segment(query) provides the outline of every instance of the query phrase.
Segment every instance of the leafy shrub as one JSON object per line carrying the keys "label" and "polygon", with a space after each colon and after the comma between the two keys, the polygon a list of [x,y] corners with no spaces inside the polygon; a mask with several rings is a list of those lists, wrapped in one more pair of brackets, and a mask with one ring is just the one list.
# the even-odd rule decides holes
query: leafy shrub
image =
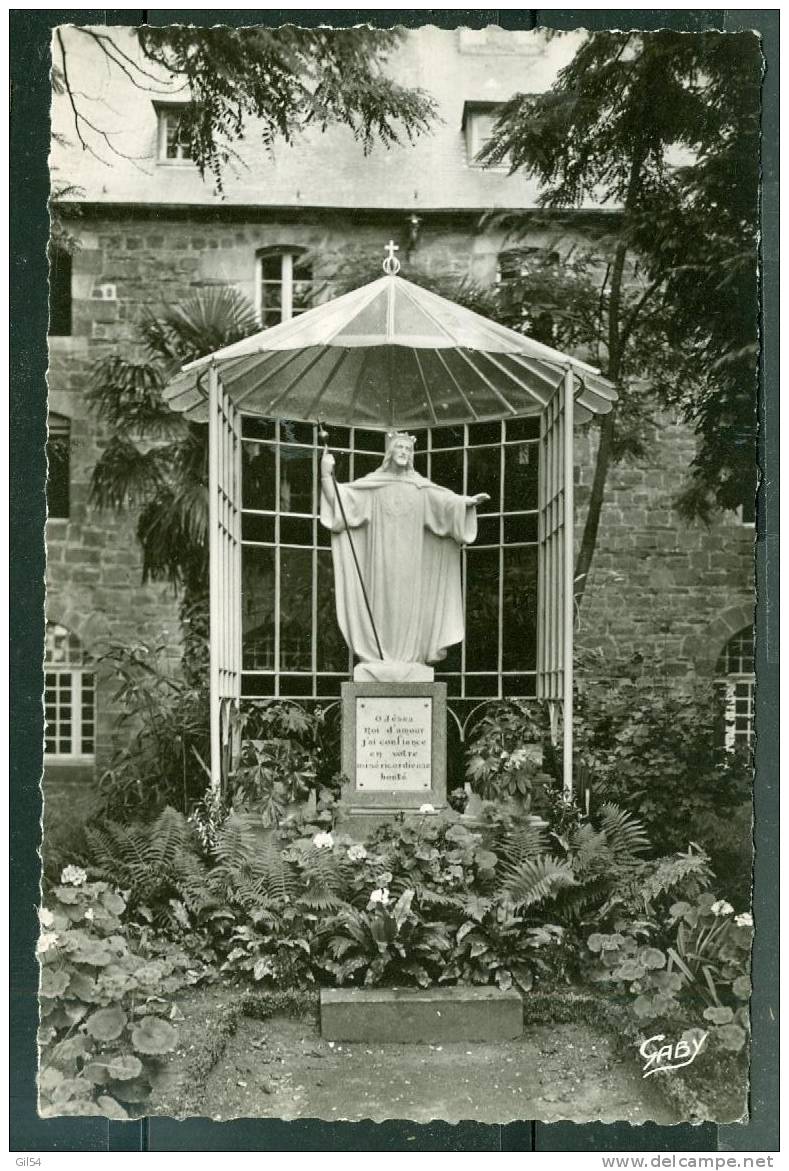
{"label": "leafy shrub", "polygon": [[659,670],[636,665],[630,677],[605,680],[605,687],[581,681],[575,715],[575,752],[577,766],[588,772],[594,800],[609,800],[636,813],[643,822],[656,853],[668,853],[686,848],[689,840],[700,844],[710,856],[715,873],[726,879],[727,887],[738,900],[750,900],[751,845],[750,816],[753,775],[747,750],[727,751],[723,745],[723,711],[712,689],[701,685],[690,689],[660,679]]}
{"label": "leafy shrub", "polygon": [[229,801],[234,809],[258,812],[265,826],[277,826],[291,811],[290,807],[304,801],[323,786],[331,785],[336,763],[334,728],[320,705],[306,711],[298,703],[286,701],[270,701],[251,706],[237,716],[235,730],[240,746],[238,757],[231,766]]}
{"label": "leafy shrub", "polygon": [[528,809],[535,781],[542,775],[542,746],[547,730],[542,706],[519,700],[510,700],[493,706],[475,725],[467,753],[466,775],[473,791],[486,800],[517,799]]}
{"label": "leafy shrub", "polygon": [[632,996],[632,1011],[639,1020],[678,1019],[696,1025],[701,1015],[714,1043],[736,1053],[744,1047],[749,1029],[747,1005],[751,992],[749,969],[753,930],[749,912],[734,916],[732,905],[705,890],[692,903],[682,900],[673,904],[660,924],[633,923],[612,934],[592,933],[586,944],[596,958],[589,972],[592,979],[611,985],[619,994]]}
{"label": "leafy shrub", "polygon": [[185,813],[203,796],[208,776],[206,762],[209,758],[209,720],[207,687],[191,685],[169,673],[165,646],[150,648],[141,644],[126,646],[114,644],[102,658],[104,668],[110,668],[118,684],[113,700],[121,707],[117,725],[126,742],[117,749],[109,766],[99,781],[105,812],[113,817],[130,819],[154,816],[168,804]]}
{"label": "leafy shrub", "polygon": [[166,1017],[171,1009],[166,997],[183,985],[187,957],[177,954],[153,959],[130,950],[121,921],[127,903],[117,890],[105,882],[87,883],[85,872],[75,866],[65,868],[62,883],[49,894],[50,907],[41,910],[42,933],[37,947],[41,961],[40,998],[41,1009],[39,1095],[43,1116],[92,1114],[121,1119],[129,1117],[123,1103],[137,1107],[147,1099],[159,1058],[174,1050],[178,1032]]}

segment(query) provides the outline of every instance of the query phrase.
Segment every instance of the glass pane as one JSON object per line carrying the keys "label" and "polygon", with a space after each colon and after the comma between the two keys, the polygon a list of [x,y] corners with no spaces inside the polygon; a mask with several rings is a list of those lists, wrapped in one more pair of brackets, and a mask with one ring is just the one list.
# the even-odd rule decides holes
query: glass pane
{"label": "glass pane", "polygon": [[273,253],[259,257],[261,281],[265,281],[278,283],[281,279],[282,259],[281,254],[277,253]]}
{"label": "glass pane", "polygon": [[528,514],[521,516],[505,516],[504,521],[504,544],[511,544],[524,542],[531,543],[536,543],[538,536],[538,518],[536,514]]}
{"label": "glass pane", "polygon": [[328,438],[326,441],[331,450],[340,449],[350,449],[350,428],[332,425],[325,425],[328,432]]}
{"label": "glass pane", "polygon": [[275,540],[275,517],[248,513],[242,513],[242,540],[246,541],[273,544]]}
{"label": "glass pane", "polygon": [[426,430],[418,430],[410,432],[415,436],[415,453],[426,452],[428,448],[428,442],[429,432]]}
{"label": "glass pane", "polygon": [[382,460],[385,452],[385,432],[381,431],[374,431],[356,428],[354,431],[354,449],[357,451],[363,451],[379,454]]}
{"label": "glass pane", "polygon": [[475,547],[482,545],[494,545],[498,546],[500,538],[500,521],[498,517],[489,517],[481,516],[478,520],[478,535],[475,543]]}
{"label": "glass pane", "polygon": [[462,447],[464,443],[464,429],[461,425],[452,427],[443,427],[433,428],[430,433],[432,448],[434,450],[441,448],[456,447]]}
{"label": "glass pane", "polygon": [[505,447],[505,467],[504,510],[509,511],[538,509],[538,445],[523,444]]}
{"label": "glass pane", "polygon": [[312,553],[308,550],[282,548],[280,552],[280,657],[279,670],[310,671],[312,666],[311,653],[312,622]]}
{"label": "glass pane", "polygon": [[315,446],[316,439],[314,425],[308,423],[280,420],[280,439],[282,443],[299,444],[307,445],[311,448]]}
{"label": "glass pane", "polygon": [[447,674],[437,671],[435,677],[436,681],[445,683],[447,687],[447,696],[460,696],[462,687],[460,674]]}
{"label": "glass pane", "polygon": [[503,591],[503,670],[527,671],[536,670],[537,590],[537,548],[532,547],[504,548]]}
{"label": "glass pane", "polygon": [[498,444],[501,440],[501,421],[475,424],[469,425],[469,443],[472,445],[485,444]]}
{"label": "glass pane", "polygon": [[242,696],[254,697],[261,696],[272,696],[274,693],[274,678],[273,674],[267,675],[259,675],[243,674],[241,683],[242,689]]}
{"label": "glass pane", "polygon": [[443,451],[434,452],[431,456],[431,480],[437,484],[459,494],[463,493],[463,450]]}
{"label": "glass pane", "polygon": [[341,686],[343,679],[339,677],[323,675],[317,677],[317,695],[320,697],[338,697],[341,693]]}
{"label": "glass pane", "polygon": [[362,454],[358,453],[354,455],[354,479],[358,479],[381,467],[382,455]]}
{"label": "glass pane", "polygon": [[250,670],[274,670],[274,580],[275,552],[273,548],[255,547],[243,547],[242,553],[242,656],[244,669]]}
{"label": "glass pane", "polygon": [[349,665],[349,654],[337,622],[333,570],[331,553],[320,551],[318,555],[317,608],[317,665],[319,671],[332,671],[347,672]]}
{"label": "glass pane", "polygon": [[458,672],[461,670],[462,660],[461,645],[463,644],[458,643],[447,649],[447,654],[445,658],[435,664],[435,669],[443,673],[450,672]]}
{"label": "glass pane", "polygon": [[276,506],[275,485],[275,448],[269,445],[245,442],[242,446],[242,507],[273,512]]}
{"label": "glass pane", "polygon": [[282,445],[280,451],[280,510],[284,512],[307,513],[311,515],[314,511],[313,472],[313,451],[308,449]]}
{"label": "glass pane", "polygon": [[274,420],[250,415],[243,415],[241,420],[242,434],[243,438],[248,438],[266,440],[274,440],[276,424]]}
{"label": "glass pane", "polygon": [[520,674],[516,675],[505,675],[502,681],[502,685],[503,694],[507,696],[532,697],[536,695],[536,676],[532,674]]}
{"label": "glass pane", "polygon": [[466,681],[466,696],[470,698],[482,698],[495,697],[499,695],[498,676],[494,674],[489,675],[468,675]]}
{"label": "glass pane", "polygon": [[481,550],[471,546],[467,552],[466,641],[466,670],[496,670],[498,663],[498,608],[499,550]]}
{"label": "glass pane", "polygon": [[312,675],[285,675],[280,678],[280,695],[285,696],[312,696],[313,690],[312,679]]}
{"label": "glass pane", "polygon": [[414,466],[416,471],[427,478],[427,453],[423,451],[422,452],[416,451],[414,459]]}
{"label": "glass pane", "polygon": [[532,417],[509,420],[506,423],[506,438],[508,441],[517,440],[538,439],[540,432],[540,417],[537,415]]}
{"label": "glass pane", "polygon": [[500,512],[500,487],[501,483],[500,466],[500,447],[470,449],[468,453],[467,495],[474,495],[480,492],[487,492],[492,499],[478,508],[479,513]]}
{"label": "glass pane", "polygon": [[282,516],[280,522],[280,542],[285,545],[300,545],[311,546],[313,542],[313,519]]}

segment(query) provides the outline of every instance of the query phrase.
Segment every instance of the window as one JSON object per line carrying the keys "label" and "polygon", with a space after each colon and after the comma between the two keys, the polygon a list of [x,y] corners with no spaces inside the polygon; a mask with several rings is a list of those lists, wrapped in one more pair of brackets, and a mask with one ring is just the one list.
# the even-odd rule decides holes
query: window
{"label": "window", "polygon": [[[339,697],[341,682],[349,678],[353,663],[336,622],[330,535],[318,522],[320,452],[313,425],[247,417],[243,418],[242,605],[242,696]],[[480,509],[478,541],[462,552],[462,577],[467,636],[436,669],[436,679],[448,683],[448,695],[460,704],[508,696],[534,696],[536,689],[536,660],[539,419],[535,418],[443,428],[417,434],[416,470],[458,493],[488,492],[492,499]],[[332,426],[330,440],[340,482],[356,479],[379,466],[383,457],[383,433]]]}
{"label": "window", "polygon": [[753,739],[755,678],[754,667],[754,631],[751,625],[743,629],[727,643],[717,665],[717,681],[724,697],[726,726],[725,733],[726,748],[732,748],[741,744],[750,745]]}
{"label": "window", "polygon": [[86,762],[93,758],[95,749],[95,679],[91,661],[85,654],[79,639],[64,627],[54,623],[47,623],[45,650],[45,758],[51,760]]}
{"label": "window", "polygon": [[158,158],[160,162],[182,162],[191,161],[191,151],[188,139],[184,132],[183,117],[183,109],[176,106],[157,106],[158,120]]}
{"label": "window", "polygon": [[60,414],[50,413],[48,419],[47,458],[48,463],[47,486],[47,510],[49,519],[68,519],[70,502],[70,420]]}
{"label": "window", "polygon": [[311,263],[301,250],[263,250],[257,254],[256,306],[259,319],[263,328],[268,328],[303,312],[311,306],[314,285]]}
{"label": "window", "polygon": [[[477,155],[493,136],[493,130],[501,104],[488,101],[471,102],[467,100],[464,104],[461,128],[465,137],[466,157],[469,166],[482,167],[483,163],[478,161]],[[509,170],[509,165],[506,158],[489,170]]]}
{"label": "window", "polygon": [[49,336],[70,336],[72,331],[72,256],[64,247],[53,244],[49,249],[49,323],[48,332]]}

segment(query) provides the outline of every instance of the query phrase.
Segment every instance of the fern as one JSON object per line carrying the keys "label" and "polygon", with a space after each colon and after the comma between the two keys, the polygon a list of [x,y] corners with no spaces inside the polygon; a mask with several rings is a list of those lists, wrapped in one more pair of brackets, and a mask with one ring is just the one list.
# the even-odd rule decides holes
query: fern
{"label": "fern", "polygon": [[637,818],[612,803],[607,803],[601,806],[601,831],[605,836],[608,847],[617,858],[626,858],[637,857],[650,849],[650,842],[642,824]]}
{"label": "fern", "polygon": [[535,858],[546,853],[548,848],[548,842],[545,823],[540,819],[533,816],[514,822],[503,831],[493,848],[499,857],[503,869],[516,868],[526,860]]}
{"label": "fern", "polygon": [[306,886],[299,898],[299,904],[310,910],[323,911],[336,909],[348,903],[347,894],[351,871],[346,861],[336,851],[316,848],[311,846],[304,857],[305,865],[303,875],[306,879]]}
{"label": "fern", "polygon": [[249,908],[264,900],[275,902],[288,901],[297,894],[296,878],[291,864],[287,861],[273,836],[268,834],[262,840],[256,831],[256,823],[248,816],[232,814],[218,832],[215,850],[216,864],[209,877],[210,886],[216,891],[221,891],[227,900]]}
{"label": "fern", "polygon": [[519,865],[508,869],[503,892],[517,908],[527,908],[554,898],[560,891],[575,884],[575,878],[572,867],[568,862],[546,855],[541,855],[535,858],[524,859]]}
{"label": "fern", "polygon": [[639,895],[645,907],[649,907],[660,895],[684,889],[690,880],[698,880],[699,886],[704,885],[711,877],[708,856],[703,853],[693,853],[689,849],[688,853],[680,853],[660,860],[653,872],[644,879],[639,886]]}

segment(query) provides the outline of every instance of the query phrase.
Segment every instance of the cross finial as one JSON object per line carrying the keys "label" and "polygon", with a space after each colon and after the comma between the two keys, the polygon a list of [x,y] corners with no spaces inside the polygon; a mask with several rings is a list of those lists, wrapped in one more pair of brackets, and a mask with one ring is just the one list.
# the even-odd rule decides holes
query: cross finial
{"label": "cross finial", "polygon": [[400,263],[395,254],[399,250],[399,246],[391,239],[385,246],[385,250],[387,255],[383,262],[383,266],[384,272],[388,275],[395,275],[400,269]]}

